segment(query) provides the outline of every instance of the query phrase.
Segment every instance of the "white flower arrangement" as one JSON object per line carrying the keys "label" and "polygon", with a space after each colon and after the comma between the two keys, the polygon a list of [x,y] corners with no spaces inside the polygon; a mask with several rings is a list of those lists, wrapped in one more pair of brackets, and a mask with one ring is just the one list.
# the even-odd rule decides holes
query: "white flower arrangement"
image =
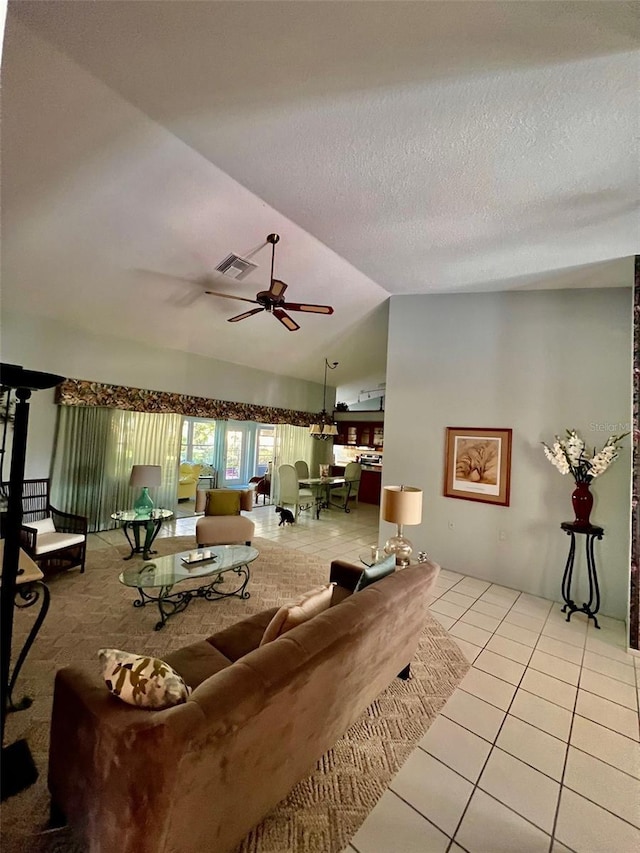
{"label": "white flower arrangement", "polygon": [[589,456],[584,440],[580,438],[575,430],[566,430],[567,436],[564,440],[555,435],[555,441],[551,447],[542,441],[544,453],[551,463],[564,475],[571,473],[576,484],[583,483],[588,483],[605,472],[617,457],[621,448],[618,443],[623,438],[630,433],[610,436],[598,453],[594,446],[593,453]]}

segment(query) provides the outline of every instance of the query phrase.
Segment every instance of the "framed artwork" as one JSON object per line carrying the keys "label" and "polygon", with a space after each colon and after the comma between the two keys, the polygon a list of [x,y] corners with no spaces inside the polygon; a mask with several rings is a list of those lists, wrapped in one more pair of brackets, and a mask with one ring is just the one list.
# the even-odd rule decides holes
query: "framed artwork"
{"label": "framed artwork", "polygon": [[484,502],[504,506],[509,506],[512,429],[446,427],[445,465],[444,472],[444,496],[449,497]]}

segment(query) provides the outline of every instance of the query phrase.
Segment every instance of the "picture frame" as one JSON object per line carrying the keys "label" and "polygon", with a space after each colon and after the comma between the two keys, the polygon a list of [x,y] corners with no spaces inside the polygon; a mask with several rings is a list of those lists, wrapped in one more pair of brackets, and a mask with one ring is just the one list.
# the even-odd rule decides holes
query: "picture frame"
{"label": "picture frame", "polygon": [[484,428],[446,427],[444,478],[444,496],[466,500],[477,501],[503,506],[509,506],[511,462],[512,432],[511,428]]}

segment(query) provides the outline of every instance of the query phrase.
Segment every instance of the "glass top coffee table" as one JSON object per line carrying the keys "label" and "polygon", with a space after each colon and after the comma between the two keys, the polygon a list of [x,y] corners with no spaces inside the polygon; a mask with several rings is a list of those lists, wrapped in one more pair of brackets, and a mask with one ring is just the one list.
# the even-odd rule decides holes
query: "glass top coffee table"
{"label": "glass top coffee table", "polygon": [[[137,589],[140,598],[133,602],[135,607],[143,607],[150,603],[157,604],[161,619],[155,626],[155,630],[161,630],[169,617],[186,609],[193,598],[204,598],[210,601],[232,596],[248,599],[251,595],[246,590],[250,577],[249,564],[259,556],[258,549],[245,545],[224,545],[196,549],[158,558],[139,567],[127,567],[118,578],[123,585]],[[174,586],[185,581],[197,581],[200,585],[195,588],[172,591]],[[228,579],[224,577],[226,573],[237,576],[237,583],[233,582],[230,588],[221,589],[221,584]]]}

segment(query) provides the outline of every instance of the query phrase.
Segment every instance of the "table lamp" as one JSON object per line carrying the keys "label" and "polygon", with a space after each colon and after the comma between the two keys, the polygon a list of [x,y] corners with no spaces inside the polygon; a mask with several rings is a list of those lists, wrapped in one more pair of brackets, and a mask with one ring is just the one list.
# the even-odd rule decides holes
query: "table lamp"
{"label": "table lamp", "polygon": [[414,486],[387,486],[383,487],[382,504],[382,516],[384,520],[397,524],[397,535],[389,538],[385,544],[384,549],[387,555],[395,554],[397,566],[407,566],[410,562],[410,558],[413,548],[412,544],[403,534],[403,526],[420,524],[422,519],[422,490]]}
{"label": "table lamp", "polygon": [[137,515],[144,515],[151,512],[154,507],[154,503],[148,492],[148,487],[157,487],[161,485],[161,466],[157,465],[133,465],[130,478],[129,487],[141,487],[141,493],[134,503],[134,510]]}

